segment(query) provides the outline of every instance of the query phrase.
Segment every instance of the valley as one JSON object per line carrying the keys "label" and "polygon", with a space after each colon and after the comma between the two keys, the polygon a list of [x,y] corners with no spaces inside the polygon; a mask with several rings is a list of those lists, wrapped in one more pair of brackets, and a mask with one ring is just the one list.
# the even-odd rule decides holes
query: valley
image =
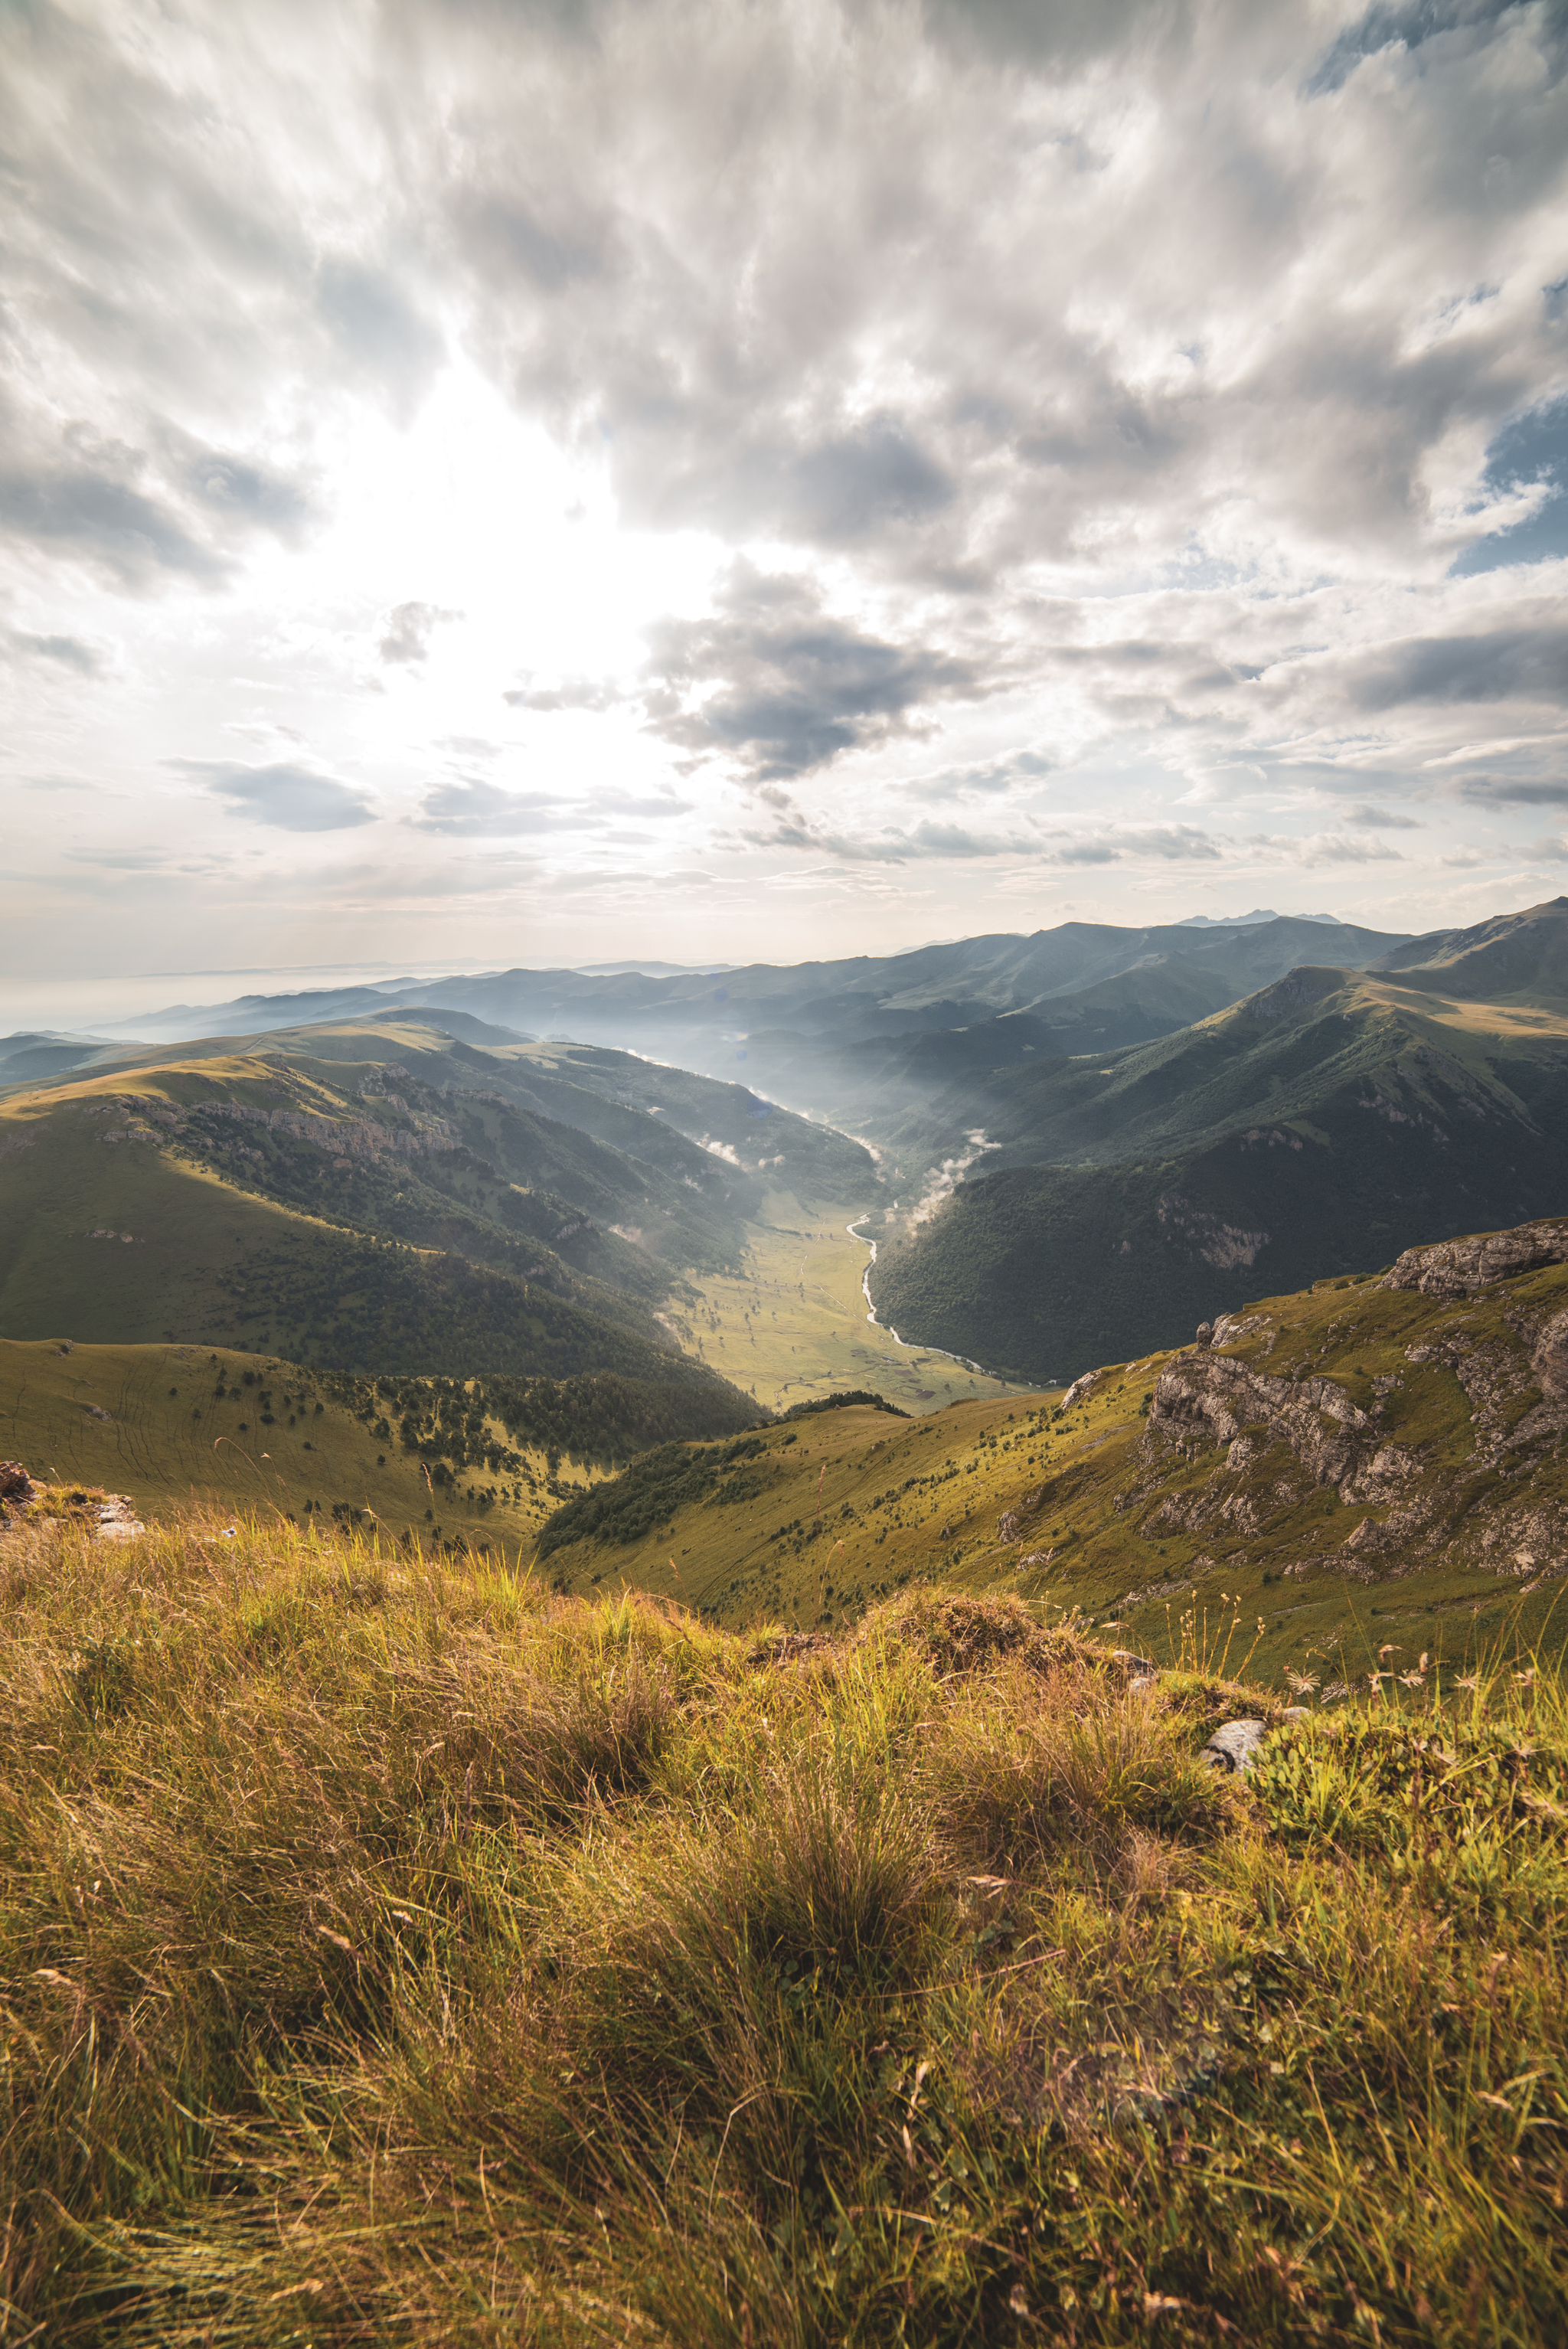
{"label": "valley", "polygon": [[[1450,1653],[1547,1625],[1565,1542],[1559,1393],[1532,1365],[1533,1332],[1560,1309],[1561,1255],[1436,1302],[1387,1268],[1457,1231],[1559,1230],[1568,1153],[1568,899],[1465,930],[1414,940],[1272,918],[1225,935],[1058,931],[845,966],[661,978],[514,973],[433,989],[462,1003],[289,1002],[286,1024],[249,999],[251,1026],[53,1065],[37,1039],[14,1040],[0,1082],[0,1444],[56,1483],[124,1491],[141,1510],[206,1505],[340,1522],[424,1547],[488,1549],[583,1592],[625,1583],[737,1627],[768,1619],[815,1638],[913,1581],[1010,1592],[1166,1656],[1227,1624],[1262,1671],[1312,1675],[1337,1640]],[[852,1134],[713,1071],[650,1057],[633,1039],[681,1022],[698,1059],[727,1020],[776,1015],[789,1025],[744,1034],[853,1087]],[[597,1034],[541,1040],[500,1015],[573,1008]],[[1150,1006],[1177,1013],[1260,974],[1251,992],[1150,1033]],[[1296,1409],[1303,1380],[1350,1449],[1328,1462],[1317,1421]],[[1305,941],[1357,960],[1278,964]],[[1245,1371],[1244,1410],[1211,1390]]]}

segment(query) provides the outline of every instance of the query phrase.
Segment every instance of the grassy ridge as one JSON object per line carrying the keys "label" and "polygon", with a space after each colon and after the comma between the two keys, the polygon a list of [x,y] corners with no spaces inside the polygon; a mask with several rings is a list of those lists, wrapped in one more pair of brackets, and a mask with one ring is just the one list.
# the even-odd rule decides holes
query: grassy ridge
{"label": "grassy ridge", "polygon": [[[379,1093],[358,1104],[299,1066],[216,1060],[82,1084],[0,1105],[0,1327],[15,1338],[67,1337],[95,1343],[172,1341],[232,1347],[357,1372],[568,1378],[596,1371],[656,1386],[686,1385],[713,1432],[735,1425],[746,1408],[713,1372],[682,1355],[646,1300],[571,1265],[535,1237],[519,1237],[480,1212],[545,1223],[565,1247],[593,1229],[589,1218],[539,1193],[519,1194],[446,1129],[451,1122]],[[637,1255],[612,1235],[598,1235],[593,1254]],[[407,1145],[406,1154],[377,1140],[373,1128]],[[420,1236],[377,1227],[378,1215]],[[309,1130],[267,1125],[274,1112]]]}
{"label": "grassy ridge", "polygon": [[[1192,1669],[1137,1687],[1102,1650],[1037,1626],[1020,1604],[916,1595],[805,1656],[640,1602],[551,1602],[527,1582],[246,1526],[232,1541],[196,1520],[107,1555],[57,1526],[0,1538],[0,2291],[9,2337],[176,2349],[279,2344],[864,2344],[1166,2342],[1547,2344],[1568,2326],[1562,2232],[1568,1721],[1553,1679],[1381,1687],[1377,1701],[1286,1724],[1273,1701]],[[1263,1764],[1247,1781],[1217,1777],[1198,1752],[1215,1723],[1251,1711],[1275,1723]]]}
{"label": "grassy ridge", "polygon": [[[1507,1626],[1527,1642],[1564,1637],[1562,1572],[1568,1544],[1568,1418],[1545,1406],[1532,1352],[1540,1330],[1568,1307],[1568,1265],[1546,1263],[1456,1298],[1349,1277],[1257,1304],[1211,1356],[1161,1350],[1108,1369],[1063,1413],[1061,1391],[964,1402],[913,1422],[859,1408],[762,1432],[760,1454],[648,1519],[616,1514],[614,1485],[555,1519],[546,1535],[551,1575],[579,1592],[604,1581],[676,1599],[734,1628],[770,1612],[804,1630],[836,1628],[912,1580],[937,1578],[978,1592],[1001,1587],[1108,1627],[1158,1658],[1174,1651],[1183,1614],[1261,1623],[1258,1669],[1321,1678],[1372,1669],[1379,1645],[1464,1656]],[[1160,1397],[1198,1360],[1257,1372],[1265,1382],[1240,1444],[1165,1414]],[[1345,1458],[1315,1453],[1316,1432],[1340,1423],[1296,1405],[1303,1393],[1360,1416]]]}
{"label": "grassy ridge", "polygon": [[[89,1347],[0,1341],[0,1456],[18,1460],[41,1482],[124,1493],[149,1517],[196,1504],[307,1521],[316,1516],[378,1522],[387,1536],[529,1552],[547,1517],[591,1479],[587,1452],[573,1461],[550,1424],[508,1426],[497,1400],[463,1387],[462,1430],[453,1427],[452,1382],[399,1381],[404,1402],[378,1395],[374,1383],[314,1373],[278,1358],[197,1347]],[[410,1401],[419,1414],[416,1444],[398,1440]],[[482,1424],[470,1430],[467,1416],[477,1405]],[[546,1401],[561,1392],[540,1381]]]}
{"label": "grassy ridge", "polygon": [[302,1523],[317,1515],[379,1525],[385,1535],[428,1544],[478,1544],[516,1556],[531,1553],[543,1523],[598,1475],[650,1444],[750,1426],[756,1413],[736,1394],[669,1381],[657,1384],[596,1373],[572,1379],[360,1378],[310,1371],[279,1358],[191,1347],[91,1347],[0,1340],[0,1455],[22,1462],[39,1481],[122,1492],[147,1516],[197,1503],[274,1513]]}

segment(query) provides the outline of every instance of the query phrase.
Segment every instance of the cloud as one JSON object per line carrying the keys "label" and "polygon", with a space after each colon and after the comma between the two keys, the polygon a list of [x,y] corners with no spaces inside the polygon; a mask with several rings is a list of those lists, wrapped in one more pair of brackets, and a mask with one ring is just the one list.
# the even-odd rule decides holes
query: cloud
{"label": "cloud", "polygon": [[[364,656],[389,680],[432,658],[442,606],[384,597],[424,578],[466,607],[471,662],[441,663],[437,760],[407,810],[436,889],[440,843],[581,833],[586,874],[614,825],[680,830],[691,868],[929,901],[934,935],[981,900],[988,863],[1082,872],[1084,899],[1140,870],[1161,889],[1234,863],[1373,861],[1438,864],[1473,808],[1560,811],[1568,636],[1548,573],[1568,515],[1560,214],[1568,117],[1563,11],[1555,0],[1380,0],[1299,12],[1239,0],[824,0],[804,8],[719,0],[410,0],[349,17],[239,0],[196,36],[183,16],[39,0],[0,57],[7,147],[8,302],[0,333],[0,515],[32,632],[0,638],[31,726],[16,755],[41,771],[225,740],[236,761],[186,770],[249,821],[308,831],[366,824],[377,803],[287,736],[372,746]],[[532,751],[551,713],[570,715],[571,753],[543,791],[483,788],[501,689]],[[656,779],[701,766],[739,780],[746,814],[717,789],[671,801]],[[90,742],[60,740],[62,693],[94,665]],[[1227,833],[1172,820],[1224,804]]]}
{"label": "cloud", "polygon": [[412,600],[392,607],[387,617],[384,631],[377,648],[383,664],[418,665],[426,658],[433,629],[439,624],[462,619],[463,614]]}
{"label": "cloud", "polygon": [[1359,829],[1416,831],[1423,828],[1420,820],[1379,806],[1362,804],[1346,810],[1344,821]]}
{"label": "cloud", "polygon": [[1505,699],[1568,703],[1568,622],[1559,621],[1533,626],[1503,626],[1488,632],[1410,639],[1392,646],[1353,667],[1348,679],[1349,698],[1360,709],[1379,712],[1414,702],[1463,703]]}
{"label": "cloud", "polygon": [[576,710],[602,712],[623,704],[628,698],[618,687],[602,680],[573,678],[552,688],[521,687],[505,691],[501,698],[512,708],[552,713]]}
{"label": "cloud", "polygon": [[1517,564],[1531,564],[1568,555],[1568,398],[1558,398],[1540,405],[1510,420],[1489,446],[1480,485],[1482,495],[1517,506],[1522,500],[1527,511],[1510,517],[1461,554],[1453,566],[1456,576],[1469,575]]}
{"label": "cloud", "polygon": [[1516,0],[1377,0],[1363,16],[1336,36],[1305,85],[1311,96],[1335,93],[1364,60],[1396,47],[1413,54],[1447,36],[1449,47],[1466,56],[1506,12],[1516,5]]}
{"label": "cloud", "polygon": [[420,830],[454,836],[506,837],[545,833],[600,831],[624,819],[664,820],[687,812],[689,803],[670,793],[636,794],[613,788],[600,788],[587,802],[561,792],[509,789],[481,778],[458,777],[433,787],[425,796],[414,822]]}
{"label": "cloud", "polygon": [[1526,805],[1568,805],[1568,781],[1516,779],[1494,774],[1486,774],[1467,778],[1460,786],[1465,800],[1490,804],[1505,803]]}
{"label": "cloud", "polygon": [[86,677],[95,677],[103,673],[104,660],[98,649],[77,636],[63,634],[42,636],[21,630],[0,629],[0,645],[18,659],[46,660]]}
{"label": "cloud", "polygon": [[578,828],[579,812],[575,802],[556,793],[509,790],[482,779],[468,778],[443,782],[427,793],[416,822],[419,829],[455,836],[503,837],[564,828]]}
{"label": "cloud", "polygon": [[1217,861],[1224,855],[1224,848],[1217,839],[1195,827],[1184,825],[1131,826],[1052,837],[1045,850],[1045,861],[1064,866],[1109,864],[1129,859],[1147,859],[1165,863]]}
{"label": "cloud", "polygon": [[376,820],[377,811],[354,786],[291,761],[253,766],[226,762],[176,759],[167,763],[201,781],[214,796],[232,803],[232,811],[254,822],[294,833],[315,833],[355,828]]}
{"label": "cloud", "polygon": [[829,763],[848,750],[867,748],[914,730],[920,713],[938,700],[974,697],[986,688],[975,664],[940,650],[882,639],[827,612],[820,590],[796,575],[766,574],[740,562],[720,586],[712,616],[699,620],[665,620],[651,632],[646,706],[649,730],[696,759],[723,754],[756,782],[794,778]]}
{"label": "cloud", "polygon": [[1250,836],[1248,845],[1281,861],[1309,868],[1326,865],[1356,865],[1403,860],[1401,853],[1378,840],[1352,839],[1343,834],[1325,832],[1309,835],[1258,834]]}
{"label": "cloud", "polygon": [[1020,784],[1034,784],[1056,770],[1057,761],[1036,750],[1020,750],[989,761],[943,769],[903,783],[905,795],[920,801],[940,802],[965,798],[975,793],[985,797],[1004,795]]}

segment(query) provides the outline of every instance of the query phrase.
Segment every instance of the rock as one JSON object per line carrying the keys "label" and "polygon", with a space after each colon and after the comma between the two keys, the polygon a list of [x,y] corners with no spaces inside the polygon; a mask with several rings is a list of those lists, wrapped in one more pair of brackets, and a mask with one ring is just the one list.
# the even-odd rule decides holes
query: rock
{"label": "rock", "polygon": [[106,1495],[96,1508],[96,1522],[92,1529],[97,1537],[115,1540],[132,1540],[145,1533],[146,1526],[136,1516],[135,1505],[130,1496],[123,1495]]}
{"label": "rock", "polygon": [[997,1521],[998,1539],[1005,1543],[1021,1538],[1025,1519],[1037,1511],[1045,1499],[1047,1487],[1043,1485],[1021,1497],[1014,1507],[1002,1513]]}
{"label": "rock", "polygon": [[1129,1651],[1119,1650],[1112,1651],[1111,1661],[1126,1672],[1151,1678],[1157,1675],[1158,1668],[1155,1663]]}
{"label": "rock", "polygon": [[1317,1485],[1339,1484],[1358,1460],[1355,1436],[1370,1428],[1370,1422],[1340,1384],[1324,1376],[1284,1379],[1255,1370],[1244,1361],[1210,1352],[1181,1354],[1166,1366],[1156,1383],[1149,1413],[1145,1449],[1151,1454],[1161,1438],[1182,1445],[1231,1444],[1247,1427],[1264,1427],[1266,1442],[1284,1440]]}
{"label": "rock", "polygon": [[1083,1374],[1068,1389],[1057,1409],[1056,1416],[1063,1415],[1090,1392],[1102,1374],[1098,1371],[1091,1371]]}
{"label": "rock", "polygon": [[1246,1773],[1266,1737],[1266,1724],[1260,1719],[1247,1718],[1226,1723],[1215,1732],[1202,1750],[1201,1756],[1213,1766],[1233,1773]]}
{"label": "rock", "polygon": [[1198,1325],[1195,1334],[1195,1343],[1200,1348],[1205,1349],[1211,1347],[1213,1340],[1214,1331],[1212,1323],[1206,1320]]}
{"label": "rock", "polygon": [[32,1499],[35,1488],[32,1481],[25,1468],[18,1463],[0,1460],[0,1503],[26,1505]]}
{"label": "rock", "polygon": [[1441,1299],[1454,1299],[1546,1265],[1568,1262],[1568,1219],[1544,1219],[1504,1231],[1479,1235],[1404,1251],[1379,1285],[1385,1288],[1412,1289]]}
{"label": "rock", "polygon": [[1531,1359],[1531,1366],[1541,1386],[1543,1395],[1553,1400],[1568,1396],[1568,1309],[1551,1319],[1542,1330]]}

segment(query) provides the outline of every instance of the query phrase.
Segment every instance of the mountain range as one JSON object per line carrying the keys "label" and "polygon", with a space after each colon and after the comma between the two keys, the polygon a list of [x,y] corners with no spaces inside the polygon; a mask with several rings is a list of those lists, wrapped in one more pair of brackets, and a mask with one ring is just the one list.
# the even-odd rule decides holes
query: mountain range
{"label": "mountain range", "polygon": [[[423,984],[420,1000],[390,1001],[398,983],[167,1009],[146,1024],[185,1033],[140,1044],[34,1034],[0,1040],[0,1328],[9,1334],[248,1342],[355,1371],[687,1378],[681,1282],[738,1270],[777,1193],[795,1202],[783,1221],[841,1214],[876,1250],[865,1301],[900,1336],[1036,1385],[1171,1339],[1200,1318],[1435,1237],[1559,1211],[1568,1155],[1568,898],[1420,937],[1278,915],[1133,928],[1082,924],[934,945],[893,957],[727,969],[500,970]],[[131,1250],[110,1260],[90,1234],[129,1227]],[[154,1224],[177,1255],[144,1278]]]}

